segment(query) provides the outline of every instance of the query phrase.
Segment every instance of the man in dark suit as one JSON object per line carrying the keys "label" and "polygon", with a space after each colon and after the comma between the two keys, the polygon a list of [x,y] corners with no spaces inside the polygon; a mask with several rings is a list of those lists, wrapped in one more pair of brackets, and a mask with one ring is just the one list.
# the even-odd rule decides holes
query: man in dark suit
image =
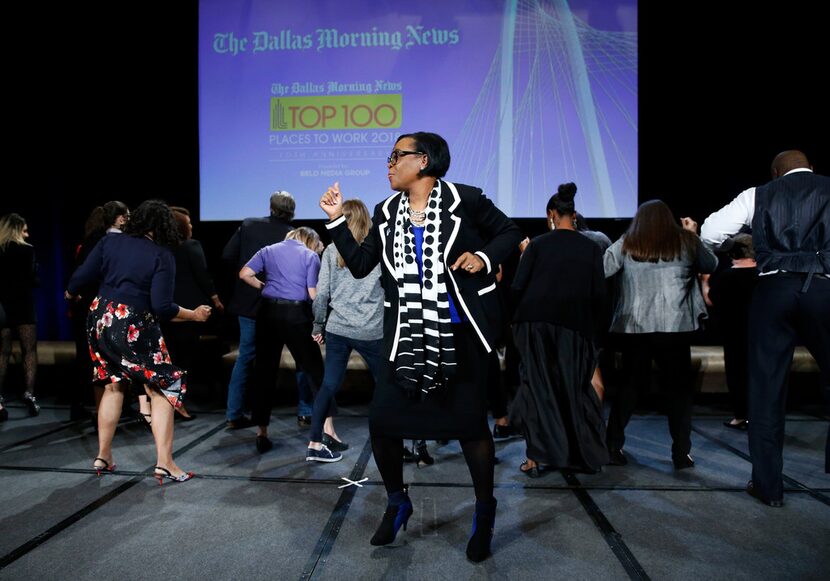
{"label": "man in dark suit", "polygon": [[[747,486],[747,492],[768,506],[783,506],[783,443],[787,378],[796,344],[803,343],[817,361],[820,369],[820,382],[825,396],[830,402],[830,177],[815,175],[806,156],[801,151],[785,151],[776,156],[772,165],[772,182],[746,190],[728,205],[710,216],[703,225],[701,235],[708,243],[718,244],[745,225],[751,225],[757,264],[760,274],[751,302],[749,330],[749,447],[753,466],[752,479]],[[825,471],[830,473],[830,433],[826,446]]]}
{"label": "man in dark suit", "polygon": [[[228,389],[228,397],[226,415],[227,424],[231,430],[252,426],[251,420],[244,416],[244,396],[246,387],[252,374],[255,355],[255,340],[256,318],[260,300],[259,292],[236,277],[233,296],[228,306],[228,311],[238,316],[240,332],[238,355],[232,371]],[[286,191],[277,191],[270,197],[270,216],[262,218],[246,218],[223,249],[223,258],[227,263],[232,264],[237,272],[263,247],[283,241],[288,232],[294,229],[290,222],[293,218],[296,205],[294,198]]]}

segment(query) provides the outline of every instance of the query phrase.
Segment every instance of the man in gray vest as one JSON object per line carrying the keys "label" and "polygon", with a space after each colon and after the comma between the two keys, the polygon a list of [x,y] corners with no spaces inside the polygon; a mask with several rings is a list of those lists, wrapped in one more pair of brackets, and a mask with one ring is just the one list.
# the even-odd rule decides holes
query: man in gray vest
{"label": "man in gray vest", "polygon": [[[751,226],[757,264],[760,274],[751,302],[749,329],[749,383],[748,387],[749,445],[753,469],[747,492],[768,506],[779,507],[783,505],[783,450],[787,377],[789,373],[796,344],[803,343],[819,364],[821,388],[830,403],[830,178],[814,174],[807,158],[802,152],[792,150],[777,154],[772,165],[772,181],[762,186],[745,190],[729,204],[706,219],[701,230],[701,239],[712,245],[718,245],[745,225]],[[830,473],[830,433],[825,454],[825,472]]]}

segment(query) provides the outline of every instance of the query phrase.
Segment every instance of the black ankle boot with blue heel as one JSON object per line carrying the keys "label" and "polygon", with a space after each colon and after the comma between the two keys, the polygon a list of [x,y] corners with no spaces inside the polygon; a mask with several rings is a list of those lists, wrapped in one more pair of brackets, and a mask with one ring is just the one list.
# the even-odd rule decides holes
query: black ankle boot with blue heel
{"label": "black ankle boot with blue heel", "polygon": [[413,512],[413,506],[408,494],[408,488],[404,487],[401,491],[389,494],[387,507],[384,514],[381,522],[370,542],[373,546],[380,546],[390,544],[394,541],[398,531],[401,527],[406,531],[408,521]]}
{"label": "black ankle boot with blue heel", "polygon": [[491,553],[490,548],[493,535],[497,500],[494,498],[489,501],[476,501],[476,506],[473,520],[472,531],[466,550],[467,557],[474,562],[480,562],[487,558]]}

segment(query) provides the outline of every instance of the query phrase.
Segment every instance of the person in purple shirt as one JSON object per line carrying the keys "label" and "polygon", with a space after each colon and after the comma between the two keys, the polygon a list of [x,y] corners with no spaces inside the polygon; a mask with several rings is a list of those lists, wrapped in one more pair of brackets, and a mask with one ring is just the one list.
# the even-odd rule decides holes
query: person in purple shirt
{"label": "person in purple shirt", "polygon": [[[261,248],[239,272],[240,280],[261,291],[262,301],[256,320],[256,342],[255,385],[252,420],[258,427],[255,447],[262,454],[274,446],[267,436],[273,404],[272,395],[282,350],[285,345],[294,359],[299,370],[307,374],[310,379],[315,397],[323,379],[323,363],[320,349],[311,337],[313,322],[311,302],[315,297],[320,265],[317,249],[321,246],[319,236],[312,228],[302,227],[288,232],[285,241]],[[264,274],[265,282],[256,276],[260,273]]]}
{"label": "person in purple shirt", "polygon": [[210,307],[202,305],[192,310],[180,307],[173,300],[175,261],[170,248],[180,243],[176,224],[170,208],[162,201],[150,200],[144,202],[135,210],[122,235],[104,236],[70,278],[67,291],[69,298],[75,298],[82,289],[100,280],[98,296],[92,300],[87,322],[90,355],[93,363],[93,376],[99,399],[98,410],[99,452],[92,465],[98,473],[114,471],[112,441],[121,412],[125,389],[129,386],[136,392],[148,394],[152,402],[152,429],[157,450],[157,464],[153,473],[161,484],[165,478],[179,483],[188,480],[194,475],[178,467],[172,457],[174,409],[181,412],[186,386],[186,372],[171,363],[158,320],[205,321],[210,315]]}

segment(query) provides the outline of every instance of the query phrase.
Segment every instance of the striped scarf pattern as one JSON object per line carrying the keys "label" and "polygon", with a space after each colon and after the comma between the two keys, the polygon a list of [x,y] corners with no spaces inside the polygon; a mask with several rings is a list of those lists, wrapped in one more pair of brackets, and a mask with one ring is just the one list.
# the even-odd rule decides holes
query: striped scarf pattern
{"label": "striped scarf pattern", "polygon": [[412,396],[419,394],[424,397],[442,387],[455,372],[456,360],[450,316],[443,246],[440,240],[441,222],[440,216],[441,200],[440,181],[430,194],[427,206],[422,249],[422,266],[417,263],[415,248],[415,238],[409,212],[409,199],[407,193],[403,193],[395,221],[394,244],[395,273],[398,286],[400,320],[399,343],[395,361],[395,371],[396,383]]}

